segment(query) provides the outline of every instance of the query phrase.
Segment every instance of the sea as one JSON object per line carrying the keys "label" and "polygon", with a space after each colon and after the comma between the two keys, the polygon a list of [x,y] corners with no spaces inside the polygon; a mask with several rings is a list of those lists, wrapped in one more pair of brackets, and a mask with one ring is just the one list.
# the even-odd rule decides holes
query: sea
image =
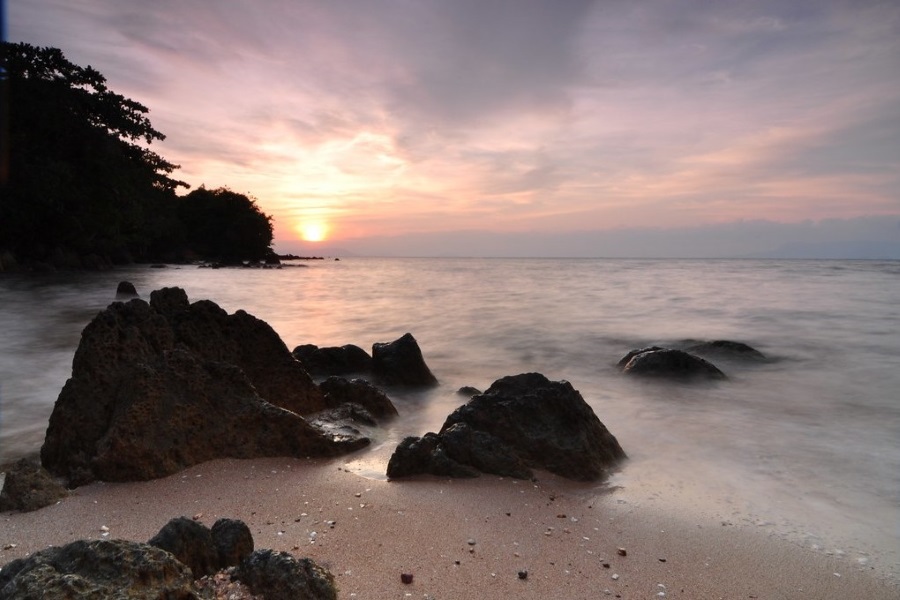
{"label": "sea", "polygon": [[[142,299],[161,287],[181,286],[192,300],[210,299],[229,312],[242,309],[270,323],[290,350],[299,344],[372,346],[411,333],[441,385],[426,391],[388,390],[401,415],[377,433],[371,448],[345,458],[346,467],[366,477],[382,478],[391,451],[403,437],[438,430],[446,416],[467,399],[456,393],[462,385],[485,389],[499,377],[534,371],[573,384],[630,456],[608,480],[576,491],[714,526],[750,528],[847,561],[897,581],[900,570],[900,261],[397,258],[344,258],[287,262],[281,269],[214,269],[172,265],[162,268],[135,266],[108,271],[0,274],[0,462],[38,453],[54,403],[70,371],[83,327],[114,299],[118,282],[131,281]],[[632,349],[721,339],[744,342],[764,353],[768,360],[754,363],[714,360],[729,378],[716,384],[643,381],[621,375],[615,364]]]}

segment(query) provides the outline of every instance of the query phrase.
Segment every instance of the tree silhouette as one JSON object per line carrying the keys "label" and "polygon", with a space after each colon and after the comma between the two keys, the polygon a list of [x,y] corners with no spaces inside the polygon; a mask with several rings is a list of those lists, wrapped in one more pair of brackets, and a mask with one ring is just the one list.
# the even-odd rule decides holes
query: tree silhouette
{"label": "tree silhouette", "polygon": [[273,251],[270,247],[273,237],[272,219],[259,209],[254,199],[225,188],[211,190],[202,186],[179,199],[178,215],[185,228],[188,246],[197,254],[227,263],[234,263],[244,259],[261,260]]}

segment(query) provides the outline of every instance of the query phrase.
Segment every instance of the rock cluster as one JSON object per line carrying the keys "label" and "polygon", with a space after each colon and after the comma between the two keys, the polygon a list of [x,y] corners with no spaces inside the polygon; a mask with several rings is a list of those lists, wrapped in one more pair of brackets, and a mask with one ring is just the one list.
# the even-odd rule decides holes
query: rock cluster
{"label": "rock cluster", "polygon": [[689,343],[684,349],[654,346],[633,350],[620,360],[617,365],[623,374],[631,376],[687,381],[700,380],[722,380],[728,377],[716,366],[705,358],[721,359],[732,362],[760,362],[768,360],[761,352],[744,343],[726,340]]}
{"label": "rock cluster", "polygon": [[27,557],[10,562],[0,570],[0,598],[15,600],[35,598],[66,598],[74,600],[102,598],[197,600],[207,597],[198,579],[228,570],[232,579],[245,584],[253,593],[269,599],[288,598],[306,600],[334,600],[337,596],[333,575],[310,559],[297,559],[289,554],[267,550],[253,550],[253,540],[248,527],[241,521],[220,518],[211,529],[182,516],[171,521],[147,543],[119,540],[76,541],[61,547],[52,547]]}
{"label": "rock cluster", "polygon": [[194,464],[218,457],[247,458],[266,456],[331,456],[352,451],[369,444],[364,436],[333,438],[302,417],[330,407],[323,394],[270,326],[241,310],[231,315],[207,299],[190,304],[184,291],[177,287],[152,291],[149,304],[141,299],[114,303],[97,315],[85,329],[73,361],[73,372],[56,401],[41,452],[42,464],[52,473],[66,478],[72,487],[96,480],[144,480],[168,475]]}
{"label": "rock cluster", "polygon": [[387,470],[388,478],[398,478],[419,474],[430,474],[455,477],[475,476],[482,472],[519,478],[532,478],[532,469],[540,468],[570,479],[589,481],[604,478],[613,467],[626,456],[615,437],[610,433],[577,391],[567,381],[552,382],[538,372],[497,379],[483,394],[477,395],[447,418],[439,433],[429,433],[422,437],[409,437],[403,440],[390,459]]}
{"label": "rock cluster", "polygon": [[54,503],[66,496],[67,491],[63,485],[55,480],[47,471],[33,460],[21,459],[6,470],[0,493],[0,512],[15,510],[25,512],[33,511]]}

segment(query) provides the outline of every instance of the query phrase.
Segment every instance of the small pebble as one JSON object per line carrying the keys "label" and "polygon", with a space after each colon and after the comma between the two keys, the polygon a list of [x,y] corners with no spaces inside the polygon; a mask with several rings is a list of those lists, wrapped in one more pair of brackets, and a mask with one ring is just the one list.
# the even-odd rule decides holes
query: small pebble
{"label": "small pebble", "polygon": [[467,542],[469,544],[467,545],[473,546],[477,543],[476,542],[475,540],[470,538]]}
{"label": "small pebble", "polygon": [[619,575],[618,574],[614,574],[610,577],[614,580],[618,580],[619,579]]}
{"label": "small pebble", "polygon": [[610,563],[608,562],[603,562],[602,564],[603,568],[609,569],[610,567]]}
{"label": "small pebble", "polygon": [[522,580],[523,580],[527,579],[528,575],[528,574],[527,570],[521,570],[519,571],[518,572],[518,578]]}
{"label": "small pebble", "polygon": [[406,573],[402,573],[401,576],[401,580],[403,584],[411,584],[413,581],[413,574]]}
{"label": "small pebble", "polygon": [[659,562],[663,563],[667,562],[667,559],[665,558],[658,558]]}
{"label": "small pebble", "polygon": [[621,548],[621,547],[617,549],[617,553],[619,556],[623,556],[623,557],[627,555],[627,552],[625,548]]}

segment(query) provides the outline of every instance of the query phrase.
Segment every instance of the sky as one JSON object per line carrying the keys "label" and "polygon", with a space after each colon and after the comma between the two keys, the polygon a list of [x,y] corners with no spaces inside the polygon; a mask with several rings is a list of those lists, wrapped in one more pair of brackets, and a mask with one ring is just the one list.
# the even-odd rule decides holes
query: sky
{"label": "sky", "polygon": [[900,2],[813,0],[665,0],[641,2],[598,0],[7,0],[7,39],[61,48],[70,61],[100,70],[113,90],[148,106],[152,125],[168,137],[152,149],[182,168],[173,175],[195,186],[226,187],[252,196],[275,221],[275,251],[427,256],[747,256],[900,257]]}

